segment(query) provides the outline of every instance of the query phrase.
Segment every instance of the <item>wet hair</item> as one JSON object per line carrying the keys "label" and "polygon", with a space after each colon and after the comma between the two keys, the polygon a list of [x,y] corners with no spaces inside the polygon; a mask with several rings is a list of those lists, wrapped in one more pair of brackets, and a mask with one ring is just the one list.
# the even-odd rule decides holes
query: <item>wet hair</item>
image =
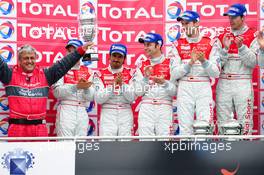
{"label": "wet hair", "polygon": [[18,51],[18,58],[20,59],[23,52],[29,53],[33,53],[32,52],[36,55],[37,55],[36,50],[35,48],[30,45],[23,45]]}

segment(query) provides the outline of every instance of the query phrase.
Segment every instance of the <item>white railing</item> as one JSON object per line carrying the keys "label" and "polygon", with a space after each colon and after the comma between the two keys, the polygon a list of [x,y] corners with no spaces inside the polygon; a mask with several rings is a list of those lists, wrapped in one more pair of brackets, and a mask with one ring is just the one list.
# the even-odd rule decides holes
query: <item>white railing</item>
{"label": "white railing", "polygon": [[204,135],[206,136],[198,135],[191,135],[189,136],[87,136],[67,137],[0,137],[0,141],[13,141],[20,140],[18,141],[25,140],[35,141],[42,140],[52,141],[57,140],[71,140],[75,141],[94,140],[121,140],[142,140],[146,139],[163,140],[179,140],[183,139],[188,140],[188,139],[192,140],[199,139],[237,139],[246,140],[257,139],[264,140],[264,135],[215,135]]}

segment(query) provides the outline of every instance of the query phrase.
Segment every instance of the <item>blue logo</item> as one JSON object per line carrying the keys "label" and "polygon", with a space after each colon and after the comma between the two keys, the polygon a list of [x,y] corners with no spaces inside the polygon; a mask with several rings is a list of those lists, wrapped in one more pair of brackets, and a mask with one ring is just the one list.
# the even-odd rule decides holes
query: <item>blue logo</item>
{"label": "blue logo", "polygon": [[86,109],[87,113],[91,112],[95,105],[94,101],[90,102],[90,104]]}
{"label": "blue logo", "polygon": [[81,14],[95,14],[95,8],[93,4],[94,3],[87,1],[89,2],[87,2],[82,5],[80,11],[81,9]]}
{"label": "blue logo", "polygon": [[30,168],[34,168],[33,167],[35,163],[34,160],[35,158],[33,154],[27,151],[23,151],[22,149],[17,149],[4,154],[1,158],[2,162],[1,163],[2,167],[9,170],[10,174],[11,175],[26,175],[26,171]]}
{"label": "blue logo", "polygon": [[3,15],[7,15],[11,13],[14,8],[14,4],[12,0],[4,0],[0,2],[0,11]]}
{"label": "blue logo", "polygon": [[171,26],[168,31],[167,34],[167,36],[170,42],[174,42],[180,38],[181,36],[181,26],[176,24],[176,25]]}
{"label": "blue logo", "polygon": [[13,48],[9,45],[7,45],[1,48],[0,49],[0,58],[5,62],[7,63],[11,61],[11,60],[14,56],[14,52]]}
{"label": "blue logo", "polygon": [[[7,101],[7,97],[6,99],[5,95],[1,97],[0,98],[0,108],[4,111],[8,111],[9,110],[9,106],[6,104],[3,103],[5,102],[9,103]],[[0,56],[1,58],[1,54]]]}
{"label": "blue logo", "polygon": [[261,77],[261,81],[264,85],[264,73]]}
{"label": "blue logo", "polygon": [[89,128],[87,134],[87,136],[92,136],[96,129],[96,126],[93,120],[91,119],[89,119]]}
{"label": "blue logo", "polygon": [[180,129],[178,125],[174,133],[174,135],[179,135],[180,131]]}
{"label": "blue logo", "polygon": [[9,21],[5,22],[0,25],[0,35],[3,39],[7,39],[11,37],[12,36],[14,32],[14,28],[13,24]]}
{"label": "blue logo", "polygon": [[172,3],[168,6],[167,13],[169,15],[170,19],[177,19],[177,18],[181,13],[183,11],[183,7],[181,3],[177,1],[176,1]]}
{"label": "blue logo", "polygon": [[3,118],[5,119],[0,120],[0,136],[2,134],[3,135],[7,135],[8,133],[8,118]]}

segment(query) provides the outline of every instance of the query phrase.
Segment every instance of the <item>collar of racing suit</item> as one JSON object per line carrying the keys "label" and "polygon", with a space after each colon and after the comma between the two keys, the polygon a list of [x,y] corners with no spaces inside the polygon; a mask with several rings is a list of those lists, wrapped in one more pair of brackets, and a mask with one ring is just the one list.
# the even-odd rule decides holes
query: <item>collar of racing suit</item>
{"label": "collar of racing suit", "polygon": [[151,65],[155,65],[163,62],[165,58],[163,54],[159,57],[153,58],[150,59],[150,61]]}
{"label": "collar of racing suit", "polygon": [[123,65],[121,68],[117,69],[112,69],[110,65],[108,68],[108,69],[112,74],[119,73],[123,71]]}
{"label": "collar of racing suit", "polygon": [[236,36],[240,35],[246,32],[249,28],[247,25],[244,25],[241,29],[237,30],[231,30],[235,37]]}

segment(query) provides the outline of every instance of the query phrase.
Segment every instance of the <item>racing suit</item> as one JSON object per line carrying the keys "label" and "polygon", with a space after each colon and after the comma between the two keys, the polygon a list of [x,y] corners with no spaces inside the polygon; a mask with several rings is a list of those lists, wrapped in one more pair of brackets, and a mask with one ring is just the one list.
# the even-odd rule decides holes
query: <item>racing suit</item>
{"label": "racing suit", "polygon": [[[180,131],[180,135],[193,135],[194,113],[195,111],[196,115],[196,121],[204,121],[209,124],[213,124],[214,108],[210,78],[214,78],[218,77],[220,73],[219,56],[216,55],[217,47],[213,47],[214,40],[200,35],[196,38],[180,38],[175,45],[176,50],[172,52],[176,58],[176,65],[172,72],[173,79],[179,80],[178,92],[177,97],[177,111]],[[191,67],[189,64],[191,57],[191,53],[194,48],[205,53],[205,62],[201,63],[198,59]]]}
{"label": "racing suit", "polygon": [[54,95],[59,101],[59,105],[57,109],[56,124],[56,130],[58,136],[87,136],[88,128],[88,124],[89,118],[87,113],[86,108],[89,104],[88,103],[89,101],[93,101],[94,92],[94,88],[92,86],[87,89],[77,89],[76,85],[81,77],[82,78],[91,82],[92,80],[92,71],[86,67],[82,66],[76,65],[62,78],[54,85]]}
{"label": "racing suit", "polygon": [[49,68],[41,69],[37,65],[32,73],[25,73],[19,65],[13,68],[9,68],[7,64],[0,58],[0,81],[5,85],[5,89],[9,104],[10,111],[9,116],[9,122],[8,137],[23,137],[48,136],[48,131],[44,120],[46,114],[47,102],[49,87],[57,81],[73,67],[79,60],[85,52],[81,47],[78,50],[71,54],[70,54]]}
{"label": "racing suit", "polygon": [[[163,54],[161,57],[148,59],[139,63],[136,73],[134,77],[136,96],[142,96],[142,101],[141,99],[138,120],[138,132],[140,136],[156,136],[154,135],[163,136],[169,136],[172,129],[173,110],[172,107],[172,97],[176,95],[176,86],[171,80],[171,76],[170,72],[173,66],[173,59],[165,58]],[[164,77],[166,83],[162,84],[158,84],[153,82],[152,76]],[[145,74],[145,68],[151,66],[153,69],[151,76],[148,79]]]}
{"label": "racing suit", "polygon": [[[133,82],[131,80],[133,74],[133,70],[122,66],[120,69],[113,69],[112,70],[110,66],[99,71],[97,77],[95,76],[96,91],[95,96],[95,101],[99,104],[101,104],[100,126],[99,131],[99,136],[131,136],[131,133],[133,125],[133,113],[131,108],[131,104],[135,99],[135,95],[133,86]],[[116,77],[117,73],[122,73],[123,79],[123,83],[121,87],[119,86],[114,87],[113,82]]]}
{"label": "racing suit", "polygon": [[[256,66],[258,61],[256,56],[258,48],[257,41],[255,37],[255,30],[252,29],[245,25],[239,30],[234,31],[230,32],[226,31],[219,36],[218,45],[220,53],[222,66],[221,69],[221,74],[218,82],[216,94],[216,99],[218,122],[219,125],[224,122],[233,118],[235,111],[237,116],[237,121],[241,124],[242,128],[243,134],[251,134],[253,125],[253,112],[254,98],[252,82],[252,71]],[[233,41],[228,51],[225,49],[223,43],[223,38],[226,33],[231,39],[233,39],[238,36],[244,37],[243,44],[239,49]]]}

